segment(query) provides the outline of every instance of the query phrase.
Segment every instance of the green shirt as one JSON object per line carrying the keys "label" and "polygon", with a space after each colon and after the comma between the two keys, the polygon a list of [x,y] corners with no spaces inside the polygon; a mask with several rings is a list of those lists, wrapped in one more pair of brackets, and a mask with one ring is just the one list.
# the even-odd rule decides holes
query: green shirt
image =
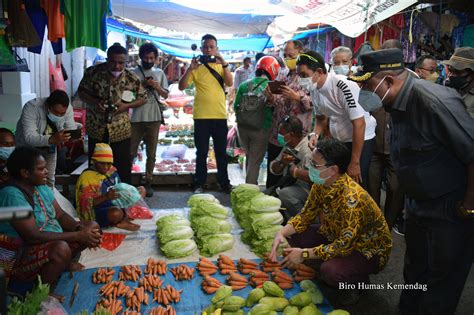
{"label": "green shirt", "polygon": [[[35,192],[34,199],[34,209],[33,214],[36,222],[36,226],[43,231],[61,233],[63,230],[56,218],[56,213],[53,204],[55,197],[50,187],[44,185],[34,187],[39,196],[39,200]],[[24,194],[18,188],[11,186],[6,186],[0,190],[0,207],[12,207],[25,206],[30,207],[29,203],[26,199]],[[13,237],[19,237],[19,235],[10,223],[6,222],[0,222],[0,234],[4,234]],[[43,208],[41,205],[42,202]]]}
{"label": "green shirt", "polygon": [[[268,79],[263,77],[257,77],[244,81],[239,87],[235,98],[234,105],[234,111],[236,111],[240,103],[242,95],[249,92],[249,85],[256,87],[253,92],[256,94],[263,93],[268,85]],[[272,124],[272,109],[266,105],[265,110],[265,117],[263,125],[263,129],[270,129]]]}

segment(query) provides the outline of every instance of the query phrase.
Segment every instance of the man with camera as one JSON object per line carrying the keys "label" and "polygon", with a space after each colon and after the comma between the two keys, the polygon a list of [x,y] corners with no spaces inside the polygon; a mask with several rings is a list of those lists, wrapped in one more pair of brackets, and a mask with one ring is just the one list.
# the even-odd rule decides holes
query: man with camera
{"label": "man with camera", "polygon": [[143,140],[146,146],[146,164],[145,181],[146,197],[153,197],[153,190],[151,186],[153,171],[155,166],[156,152],[158,137],[161,124],[164,124],[164,118],[162,112],[162,105],[160,102],[160,97],[167,98],[169,91],[167,90],[168,84],[166,76],[162,70],[154,67],[158,54],[157,48],[151,43],[144,43],[139,50],[139,56],[142,64],[135,68],[134,72],[140,79],[146,90],[148,99],[144,105],[134,108],[131,120],[132,126],[131,149],[132,161],[137,154],[137,150],[140,143]]}
{"label": "man with camera", "polygon": [[303,207],[309,194],[311,187],[308,171],[309,163],[311,159],[311,151],[308,145],[308,139],[303,132],[303,124],[299,118],[290,116],[284,117],[279,126],[278,138],[278,142],[283,148],[275,160],[270,163],[270,172],[275,175],[284,176],[277,182],[278,196],[282,202],[282,206],[287,210],[284,213],[285,218],[288,219],[298,214]]}
{"label": "man with camera", "polygon": [[209,140],[212,136],[218,171],[217,177],[221,190],[228,193],[231,189],[230,181],[228,177],[227,166],[226,143],[228,130],[227,125],[225,86],[232,87],[233,80],[232,75],[229,69],[229,65],[220,54],[218,51],[217,40],[213,35],[207,34],[202,37],[201,44],[202,55],[192,59],[191,64],[179,82],[179,90],[185,90],[191,83],[195,84],[196,90],[193,115],[194,121],[194,138],[196,149],[196,172],[194,180],[195,188],[195,193],[202,193],[207,179],[207,159],[209,147]]}
{"label": "man with camera", "polygon": [[87,104],[86,129],[88,136],[88,153],[90,162],[96,143],[109,143],[115,156],[119,157],[114,162],[122,182],[131,183],[131,157],[130,153],[131,139],[131,124],[129,116],[129,109],[141,106],[147,101],[147,96],[140,80],[133,71],[126,69],[127,50],[116,42],[107,51],[107,62],[90,67],[86,71],[78,89],[79,96]]}

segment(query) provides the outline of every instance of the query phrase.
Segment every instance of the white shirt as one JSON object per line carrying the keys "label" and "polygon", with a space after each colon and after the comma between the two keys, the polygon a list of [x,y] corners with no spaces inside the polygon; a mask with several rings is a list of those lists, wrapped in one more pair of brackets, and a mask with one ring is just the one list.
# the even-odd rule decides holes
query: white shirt
{"label": "white shirt", "polygon": [[334,138],[343,142],[352,142],[353,130],[352,120],[364,117],[366,125],[365,130],[364,140],[369,140],[375,137],[376,119],[362,108],[358,102],[359,93],[360,89],[356,83],[348,80],[345,76],[328,73],[325,83],[321,88],[316,88],[312,89],[311,94],[313,105],[316,115],[323,115],[330,118],[330,130],[331,134]]}
{"label": "white shirt", "polygon": [[240,85],[240,84],[249,79],[252,77],[253,70],[252,67],[250,67],[246,69],[242,66],[241,66],[235,70],[234,79],[234,89],[237,91]]}

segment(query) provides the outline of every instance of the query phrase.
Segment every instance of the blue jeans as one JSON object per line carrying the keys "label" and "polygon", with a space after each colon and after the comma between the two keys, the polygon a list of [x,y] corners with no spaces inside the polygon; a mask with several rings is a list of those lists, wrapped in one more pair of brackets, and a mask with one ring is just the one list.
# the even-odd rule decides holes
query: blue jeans
{"label": "blue jeans", "polygon": [[227,170],[228,161],[226,151],[228,126],[227,128],[227,119],[194,119],[194,140],[196,148],[196,171],[194,181],[195,186],[202,186],[206,184],[207,178],[207,160],[209,148],[209,140],[212,136],[218,172],[217,175],[218,183],[223,187],[227,187],[230,183]]}

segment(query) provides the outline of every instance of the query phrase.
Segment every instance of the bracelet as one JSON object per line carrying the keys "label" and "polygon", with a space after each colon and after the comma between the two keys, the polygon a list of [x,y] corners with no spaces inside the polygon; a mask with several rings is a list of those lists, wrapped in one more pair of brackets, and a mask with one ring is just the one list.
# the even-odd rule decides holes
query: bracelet
{"label": "bracelet", "polygon": [[227,68],[229,65],[229,63],[226,64],[221,66],[224,68]]}

